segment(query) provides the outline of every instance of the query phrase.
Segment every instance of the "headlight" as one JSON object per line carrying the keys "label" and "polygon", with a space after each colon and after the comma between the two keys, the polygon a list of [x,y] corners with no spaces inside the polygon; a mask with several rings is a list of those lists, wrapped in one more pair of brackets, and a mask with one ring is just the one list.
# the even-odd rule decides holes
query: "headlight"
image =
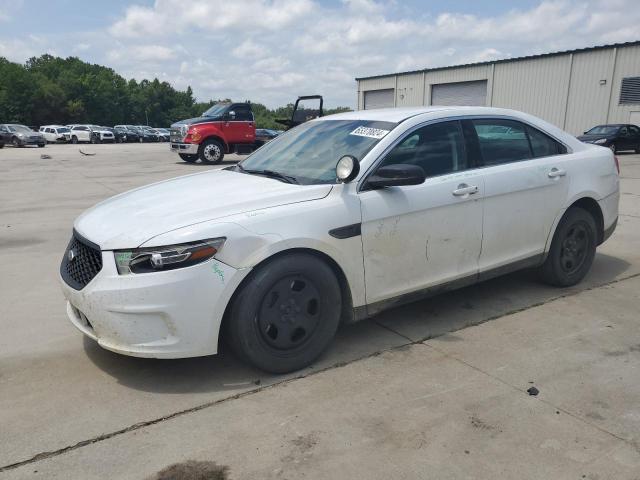
{"label": "headlight", "polygon": [[605,138],[600,139],[596,140],[592,143],[597,144],[603,144],[607,142],[607,139]]}
{"label": "headlight", "polygon": [[162,247],[154,247],[114,251],[115,260],[118,272],[122,275],[134,273],[144,273],[182,268],[203,262],[211,258],[218,252],[225,242],[225,237],[218,238]]}

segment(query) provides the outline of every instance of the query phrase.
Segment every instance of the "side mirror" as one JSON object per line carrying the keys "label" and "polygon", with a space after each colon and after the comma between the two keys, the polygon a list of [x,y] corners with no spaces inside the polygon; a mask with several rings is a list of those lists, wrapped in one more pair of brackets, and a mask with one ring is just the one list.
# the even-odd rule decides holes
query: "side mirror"
{"label": "side mirror", "polygon": [[230,111],[225,114],[226,119],[230,120],[234,120],[236,118],[236,114],[235,111]]}
{"label": "side mirror", "polygon": [[405,186],[423,184],[426,178],[424,170],[419,166],[407,164],[395,164],[381,167],[367,180],[367,186],[377,188],[395,186]]}
{"label": "side mirror", "polygon": [[354,157],[350,155],[346,155],[340,158],[336,166],[336,176],[338,180],[342,183],[348,183],[354,179],[358,175],[360,168],[359,161]]}

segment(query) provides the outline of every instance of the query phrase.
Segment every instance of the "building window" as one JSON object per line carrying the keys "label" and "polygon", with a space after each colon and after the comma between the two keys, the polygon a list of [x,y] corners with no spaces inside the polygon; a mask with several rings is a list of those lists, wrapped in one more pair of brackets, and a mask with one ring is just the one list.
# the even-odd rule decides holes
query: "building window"
{"label": "building window", "polygon": [[640,104],[640,77],[626,77],[628,78],[623,78],[621,88],[619,105],[627,104]]}

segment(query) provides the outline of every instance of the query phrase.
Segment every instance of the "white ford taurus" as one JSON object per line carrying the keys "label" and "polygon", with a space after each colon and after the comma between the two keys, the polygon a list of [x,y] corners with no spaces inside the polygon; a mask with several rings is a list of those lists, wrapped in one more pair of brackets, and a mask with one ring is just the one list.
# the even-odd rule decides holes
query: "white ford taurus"
{"label": "white ford taurus", "polygon": [[480,107],[424,108],[352,112],[326,117],[300,125],[257,150],[238,165],[164,181],[107,199],[78,217],[60,270],[69,318],[78,329],[111,351],[142,357],[175,358],[215,354],[221,337],[245,360],[270,372],[287,372],[310,364],[328,346],[340,323],[363,319],[391,306],[523,268],[536,267],[544,281],[557,286],[569,286],[581,281],[590,269],[597,247],[611,235],[617,223],[619,192],[617,161],[609,149],[585,144],[544,121],[516,111]]}

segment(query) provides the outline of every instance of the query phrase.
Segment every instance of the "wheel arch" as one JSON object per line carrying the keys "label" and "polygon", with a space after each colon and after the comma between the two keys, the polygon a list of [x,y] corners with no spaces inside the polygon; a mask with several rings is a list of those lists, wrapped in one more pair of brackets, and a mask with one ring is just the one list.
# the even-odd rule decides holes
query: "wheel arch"
{"label": "wheel arch", "polygon": [[253,273],[259,268],[279,258],[296,253],[302,253],[314,256],[327,264],[335,274],[338,281],[342,297],[341,324],[354,322],[355,318],[351,289],[346,275],[336,260],[329,255],[319,250],[305,247],[295,247],[279,251],[265,258],[252,267],[252,272],[244,278],[236,288],[229,299],[225,308],[218,337],[218,343],[224,335],[226,324],[229,318],[230,310],[237,296],[246,283],[250,282],[253,277]]}
{"label": "wheel arch", "polygon": [[545,257],[549,251],[553,237],[558,226],[567,211],[572,208],[575,207],[581,208],[591,214],[596,222],[597,232],[597,245],[600,245],[604,240],[604,218],[602,210],[597,201],[591,196],[586,195],[576,199],[562,211],[558,215],[548,236],[545,248]]}
{"label": "wheel arch", "polygon": [[229,147],[225,140],[220,136],[216,134],[210,134],[205,137],[204,137],[200,143],[200,145],[204,144],[206,141],[211,140],[215,140],[219,142],[223,145],[223,148],[225,153],[229,153]]}

